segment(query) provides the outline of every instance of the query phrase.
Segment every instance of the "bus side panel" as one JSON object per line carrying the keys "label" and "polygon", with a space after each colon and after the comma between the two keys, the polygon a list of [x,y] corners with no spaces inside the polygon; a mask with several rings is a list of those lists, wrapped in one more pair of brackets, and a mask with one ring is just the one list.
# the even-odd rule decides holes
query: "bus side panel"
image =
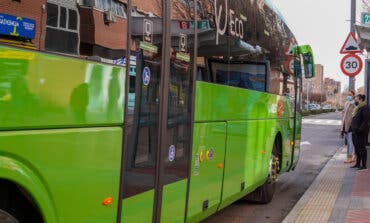
{"label": "bus side panel", "polygon": [[289,99],[287,97],[274,95],[266,93],[222,85],[214,84],[205,82],[197,81],[196,86],[195,117],[194,116],[195,121],[232,121],[256,119],[263,119],[286,118],[293,117],[293,109],[289,103]]}
{"label": "bus side panel", "polygon": [[222,201],[222,207],[226,206],[253,190],[265,181],[268,175],[268,170],[270,158],[272,153],[272,149],[276,133],[276,120],[254,120],[252,121],[242,121],[228,122],[227,129],[227,139],[225,168],[224,183]]}
{"label": "bus side panel", "polygon": [[0,45],[0,130],[47,128],[92,125],[106,125],[123,123],[123,110],[125,86],[124,82],[125,72],[125,67],[117,67],[71,58],[32,51],[27,51]]}
{"label": "bus side panel", "polygon": [[187,187],[187,183],[188,181],[189,180],[185,179],[171,184],[165,185],[163,189],[163,193],[161,213],[161,222],[184,222],[185,214],[186,197]]}
{"label": "bus side panel", "polygon": [[192,160],[189,197],[187,218],[186,222],[197,222],[216,212],[221,200],[221,194],[223,177],[226,136],[226,123],[222,122],[216,123],[194,123]]}
{"label": "bus side panel", "polygon": [[[1,132],[0,137],[0,141],[1,155],[13,157],[26,165],[38,175],[53,199],[59,222],[99,223],[104,222],[115,222],[117,209],[120,171],[121,144],[122,142],[122,128],[94,128],[78,129],[44,130]],[[103,199],[113,197],[113,203],[108,206],[102,205]],[[30,197],[36,197],[32,193]]]}
{"label": "bus side panel", "polygon": [[[195,121],[237,121],[260,120],[275,120],[276,124],[275,126],[276,132],[281,131],[283,152],[281,163],[281,172],[289,171],[289,165],[291,164],[292,150],[291,141],[293,140],[294,118],[294,107],[291,100],[292,98],[285,96],[281,96],[260,92],[233,87],[197,81],[196,83],[197,91],[195,105]],[[299,120],[296,124],[300,124]]]}
{"label": "bus side panel", "polygon": [[121,222],[123,223],[130,222],[147,223],[151,223],[152,221],[153,216],[154,198],[154,190],[151,190],[146,192],[124,199],[122,205],[122,213]]}

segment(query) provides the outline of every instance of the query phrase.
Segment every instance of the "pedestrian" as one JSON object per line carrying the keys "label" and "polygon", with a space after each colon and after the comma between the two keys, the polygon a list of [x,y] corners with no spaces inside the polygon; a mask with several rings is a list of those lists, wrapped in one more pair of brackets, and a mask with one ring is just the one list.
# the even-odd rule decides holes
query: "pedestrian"
{"label": "pedestrian", "polygon": [[350,129],[351,128],[353,139],[353,143],[355,148],[355,152],[357,156],[356,164],[350,168],[368,169],[366,164],[367,158],[367,152],[366,147],[368,139],[369,128],[370,114],[370,110],[366,104],[365,100],[366,96],[362,94],[358,94],[355,98],[355,104],[356,106],[353,111],[353,115]]}
{"label": "pedestrian", "polygon": [[344,108],[343,112],[343,116],[342,123],[343,123],[342,127],[342,131],[341,134],[343,138],[345,134],[347,145],[347,159],[344,163],[351,163],[355,161],[355,154],[354,147],[352,139],[352,133],[350,130],[351,123],[352,119],[352,114],[355,107],[354,103],[355,93],[354,91],[349,91]]}

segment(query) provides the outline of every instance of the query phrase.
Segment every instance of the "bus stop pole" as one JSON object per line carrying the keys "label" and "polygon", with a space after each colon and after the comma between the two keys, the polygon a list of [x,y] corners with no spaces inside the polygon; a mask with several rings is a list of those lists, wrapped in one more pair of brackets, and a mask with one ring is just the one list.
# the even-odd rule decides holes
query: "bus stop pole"
{"label": "bus stop pole", "polygon": [[370,106],[370,91],[369,89],[370,85],[369,83],[370,79],[369,81],[370,71],[370,59],[365,59],[365,71],[364,86],[365,96],[366,94],[367,105]]}

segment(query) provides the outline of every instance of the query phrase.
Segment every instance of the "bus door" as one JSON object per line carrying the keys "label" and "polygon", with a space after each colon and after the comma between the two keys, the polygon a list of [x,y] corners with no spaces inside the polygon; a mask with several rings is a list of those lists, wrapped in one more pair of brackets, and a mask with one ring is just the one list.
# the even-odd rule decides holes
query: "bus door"
{"label": "bus door", "polygon": [[[128,95],[125,117],[122,182],[120,192],[121,203],[119,207],[117,222],[184,222],[185,216],[190,157],[192,118],[193,92],[193,42],[194,31],[188,27],[181,28],[179,14],[175,13],[178,5],[172,7],[170,1],[163,1],[162,5],[166,10],[161,7],[153,13],[159,17],[138,17],[133,13],[131,19],[131,53]],[[162,16],[162,11],[171,12],[171,14]],[[157,7],[158,1],[153,2]]]}
{"label": "bus door", "polygon": [[299,158],[300,150],[301,135],[302,125],[301,123],[302,119],[302,71],[300,58],[299,56],[295,56],[295,73],[295,78],[294,76],[295,84],[295,103],[294,110],[295,108],[294,121],[294,145],[292,153],[292,158],[291,167],[294,168],[297,164]]}

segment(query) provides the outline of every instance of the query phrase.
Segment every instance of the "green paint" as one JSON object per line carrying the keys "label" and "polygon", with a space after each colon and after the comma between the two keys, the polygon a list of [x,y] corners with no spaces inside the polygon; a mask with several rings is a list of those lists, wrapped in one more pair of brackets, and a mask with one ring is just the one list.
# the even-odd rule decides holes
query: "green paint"
{"label": "green paint", "polygon": [[[201,21],[197,21],[197,29],[208,29],[210,25],[209,26],[209,22],[208,20],[205,20]],[[196,23],[193,21],[189,21],[190,23],[190,27],[191,29],[195,28],[194,24]]]}
{"label": "green paint", "polygon": [[190,62],[190,54],[186,53],[177,52],[176,55],[176,59],[187,62]]}
{"label": "green paint", "polygon": [[301,54],[303,58],[303,62],[304,68],[305,78],[311,78],[315,77],[315,66],[314,57],[312,49],[310,45],[304,45],[302,46],[298,46],[298,50],[299,54]]}
{"label": "green paint", "polygon": [[[204,82],[197,82],[196,85],[195,117],[195,121],[222,121],[226,120],[230,121],[258,119],[262,119],[285,118],[294,117],[293,110],[289,104],[289,98],[282,96],[274,95],[262,92],[253,91],[249,90]],[[282,115],[278,118],[278,105],[279,101],[282,101],[284,107]],[[239,99],[243,97],[243,102]]]}
{"label": "green paint", "polygon": [[275,120],[270,121],[236,121],[227,123],[227,145],[226,154],[225,171],[224,186],[223,199],[233,195],[241,191],[241,183],[244,182],[246,187],[250,187],[257,181],[263,181],[267,178],[268,172],[268,167],[271,155],[272,147],[275,137]]}
{"label": "green paint", "polygon": [[[121,128],[115,127],[99,128],[47,130],[0,132],[1,149],[0,168],[0,178],[11,179],[25,188],[36,201],[48,222],[84,222],[89,223],[112,222],[116,220],[120,171],[121,141],[122,132]],[[102,205],[103,198],[113,197],[113,204],[107,207]]]}
{"label": "green paint", "polygon": [[40,210],[42,210],[42,215],[46,222],[50,223],[54,223],[58,222],[56,214],[57,214],[56,208],[49,190],[46,186],[46,184],[36,171],[34,171],[30,165],[27,165],[27,161],[21,161],[14,157],[9,154],[5,154],[4,152],[0,152],[0,178],[9,180],[15,183],[20,186],[31,195],[32,199],[36,202],[36,204]]}
{"label": "green paint", "polygon": [[248,187],[244,190],[240,192],[234,194],[228,197],[225,197],[222,202],[221,206],[219,207],[218,211],[226,207],[239,200],[248,194],[252,192],[265,182],[266,181],[254,181],[254,182],[253,186],[249,187]]}
{"label": "green paint", "polygon": [[154,190],[149,190],[151,191],[148,191],[132,197],[124,199],[122,205],[122,214],[121,221],[122,223],[131,222],[144,223],[148,223],[152,222],[154,202]]}
{"label": "green paint", "polygon": [[[216,212],[221,200],[221,194],[223,174],[224,168],[218,168],[219,163],[224,164],[225,147],[226,139],[226,123],[219,122],[221,123],[196,123],[194,124],[192,160],[190,185],[189,204],[187,216],[187,222],[197,222]],[[211,148],[213,151],[213,155],[212,159],[207,160],[206,154]],[[208,200],[209,206],[207,210],[203,212],[203,202]],[[203,161],[199,162],[199,166],[197,168],[197,159],[202,152],[203,156]],[[196,169],[198,170],[196,175]]]}
{"label": "green paint", "polygon": [[30,51],[0,46],[0,68],[1,72],[0,81],[0,126],[0,130],[47,128],[93,125],[110,125],[123,123],[125,68],[99,64],[87,61]]}
{"label": "green paint", "polygon": [[167,185],[166,184],[163,188],[163,193],[161,213],[161,222],[184,222],[185,214],[186,197],[187,187],[187,179],[186,179]]}
{"label": "green paint", "polygon": [[[279,131],[282,136],[282,163],[291,162],[292,152],[290,143],[293,138],[293,110],[287,97],[278,96],[265,93],[203,82],[196,82],[196,98],[195,121],[200,123],[194,123],[192,172],[190,183],[189,209],[187,222],[197,222],[227,206],[251,192],[264,183],[268,175],[268,169],[274,141]],[[210,165],[209,161],[203,161],[197,166],[198,160],[197,156],[211,147],[216,148],[215,157],[218,155],[223,156],[217,161],[224,164],[222,172],[216,170],[216,163]],[[205,211],[202,210],[203,201],[210,199],[209,209]],[[288,170],[289,166],[283,165],[282,172]],[[284,109],[279,116],[279,107]],[[246,184],[242,191],[241,187],[242,183]],[[220,192],[223,181],[222,196]],[[244,98],[242,103],[239,98]],[[279,101],[283,103],[279,106]]]}
{"label": "green paint", "polygon": [[[0,143],[0,177],[11,180],[24,187],[35,200],[47,222],[116,222],[121,159],[121,153],[125,72],[124,68],[100,64],[87,61],[0,46],[0,118]],[[297,139],[294,152],[290,143],[293,138],[294,112],[288,97],[198,81],[196,87],[195,115],[189,201],[187,217],[186,222],[198,222],[252,191],[265,181],[273,143],[278,132],[282,135],[283,150],[282,159],[282,172],[287,171],[293,155],[293,166],[298,162],[301,125],[298,116]],[[184,222],[187,180],[183,180],[163,187],[161,222]],[[122,215],[121,222],[151,222],[153,217],[154,197],[155,190],[152,190],[123,200]],[[106,208],[101,203],[105,197],[113,197],[114,203]],[[203,202],[208,200],[208,208],[203,210]],[[213,155],[207,161],[207,156],[212,149]],[[241,190],[241,182],[245,182],[245,189]]]}
{"label": "green paint", "polygon": [[302,115],[299,113],[297,113],[296,128],[296,133],[294,149],[293,156],[293,166],[294,168],[297,164],[299,159],[300,151],[301,136],[302,126]]}
{"label": "green paint", "polygon": [[149,52],[157,54],[158,52],[158,47],[150,43],[142,41],[140,41],[140,49],[142,49]]}

